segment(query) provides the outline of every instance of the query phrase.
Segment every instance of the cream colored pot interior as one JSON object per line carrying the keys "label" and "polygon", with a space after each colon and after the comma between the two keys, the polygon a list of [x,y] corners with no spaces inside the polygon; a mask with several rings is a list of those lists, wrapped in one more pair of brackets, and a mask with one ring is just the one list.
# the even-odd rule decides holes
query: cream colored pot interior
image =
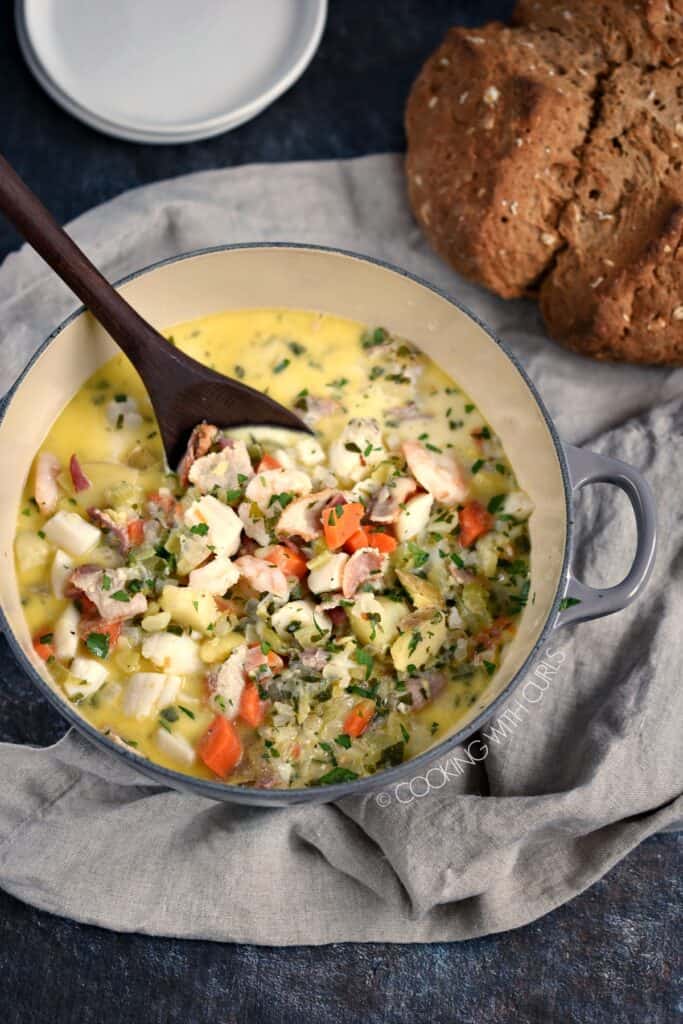
{"label": "cream colored pot interior", "polygon": [[[416,343],[449,372],[474,400],[501,438],[522,486],[532,497],[537,507],[530,523],[532,547],[531,596],[517,633],[489,690],[458,725],[466,725],[501,692],[522,665],[543,629],[561,578],[566,536],[566,507],[561,471],[551,433],[526,383],[502,351],[481,327],[449,302],[418,283],[394,271],[354,257],[314,250],[273,247],[222,251],[195,256],[148,271],[122,287],[123,295],[152,323],[161,327],[233,308],[280,306],[330,312],[372,325],[381,324]],[[90,374],[116,351],[112,342],[89,315],[82,314],[69,324],[42,353],[15,394],[0,430],[0,601],[12,630],[39,673],[49,682],[44,666],[33,653],[20,604],[13,559],[13,537],[22,488],[39,445],[57,415]]]}

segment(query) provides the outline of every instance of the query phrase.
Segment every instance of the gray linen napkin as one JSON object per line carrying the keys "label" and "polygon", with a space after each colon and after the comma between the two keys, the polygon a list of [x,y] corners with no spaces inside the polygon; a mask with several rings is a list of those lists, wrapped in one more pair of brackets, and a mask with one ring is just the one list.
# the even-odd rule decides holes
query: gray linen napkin
{"label": "gray linen napkin", "polygon": [[[659,503],[661,545],[654,577],[642,601],[618,615],[555,634],[522,697],[515,695],[469,750],[440,763],[402,787],[332,805],[279,811],[232,807],[170,792],[152,784],[71,733],[50,749],[0,745],[0,883],[7,891],[36,906],[86,922],[126,931],[271,944],[462,939],[515,927],[537,918],[587,887],[644,838],[683,820],[683,770],[680,753],[683,689],[680,685],[681,619],[683,612],[683,522],[679,492],[683,460],[683,371],[595,365],[548,343],[533,305],[503,303],[455,276],[430,253],[406,209],[400,157],[385,155],[349,161],[256,166],[202,173],[135,190],[82,216],[70,227],[75,237],[111,278],[184,250],[227,242],[285,240],[335,245],[388,259],[434,282],[469,305],[515,349],[539,387],[565,439],[630,461],[647,474]],[[1,389],[8,387],[38,343],[76,303],[33,254],[23,249],[7,259],[0,272]],[[579,567],[590,583],[614,582],[628,559],[633,539],[630,513],[613,488],[592,487],[583,496],[579,516],[584,540]]]}

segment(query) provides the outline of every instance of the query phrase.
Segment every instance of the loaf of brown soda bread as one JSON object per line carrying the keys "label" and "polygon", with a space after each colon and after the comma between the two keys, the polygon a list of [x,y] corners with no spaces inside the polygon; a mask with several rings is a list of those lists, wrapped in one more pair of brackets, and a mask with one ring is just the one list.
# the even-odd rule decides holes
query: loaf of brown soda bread
{"label": "loaf of brown soda bread", "polygon": [[562,343],[598,358],[654,363],[683,364],[683,175],[683,63],[683,19],[675,4],[605,0],[569,0],[563,3],[520,0],[513,29],[495,22],[480,29],[453,29],[425,65],[412,90],[406,111],[408,189],[415,214],[436,250],[460,272],[506,298],[527,294],[538,295],[549,332]]}

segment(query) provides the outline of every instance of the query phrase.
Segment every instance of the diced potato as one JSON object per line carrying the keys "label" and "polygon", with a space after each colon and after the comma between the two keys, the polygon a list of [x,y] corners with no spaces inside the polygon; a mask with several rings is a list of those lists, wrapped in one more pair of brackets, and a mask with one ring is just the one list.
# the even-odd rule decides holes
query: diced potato
{"label": "diced potato", "polygon": [[297,600],[288,603],[272,614],[272,625],[276,632],[284,639],[290,637],[303,647],[322,642],[328,638],[332,629],[332,624],[328,616],[322,611],[318,609],[309,601]]}
{"label": "diced potato", "polygon": [[152,614],[147,614],[141,621],[140,625],[145,632],[151,633],[165,631],[171,620],[171,614],[167,611],[159,611]]}
{"label": "diced potato", "polygon": [[417,536],[427,527],[434,499],[431,494],[423,493],[408,500],[400,511],[396,521],[396,536],[400,542],[404,542]]}
{"label": "diced potato", "polygon": [[223,661],[238,647],[245,643],[245,638],[243,634],[236,632],[230,632],[222,636],[217,636],[205,641],[200,648],[200,656],[203,662],[207,664],[212,664]]}
{"label": "diced potato", "polygon": [[59,548],[55,553],[51,569],[50,577],[53,594],[57,598],[63,598],[65,585],[74,568],[74,564],[70,556]]}
{"label": "diced potato", "polygon": [[53,631],[53,645],[55,656],[59,661],[69,661],[76,656],[79,642],[78,629],[80,618],[79,612],[74,604],[69,604],[56,621]]}
{"label": "diced potato", "polygon": [[158,465],[158,456],[148,447],[138,442],[131,448],[126,457],[126,462],[128,466],[137,469],[146,470],[153,466]]}
{"label": "diced potato", "polygon": [[193,764],[196,758],[196,753],[190,742],[181,734],[171,733],[160,727],[155,734],[154,738],[160,751],[169,758],[187,766]]}
{"label": "diced potato", "polygon": [[208,626],[214,624],[217,617],[217,611],[215,601],[210,594],[188,587],[166,585],[163,590],[160,602],[162,610],[169,613],[173,621],[180,625],[206,632]]}
{"label": "diced potato", "polygon": [[439,609],[425,609],[408,616],[401,624],[402,633],[391,647],[391,656],[397,671],[406,671],[409,665],[421,668],[434,658],[446,640],[447,632],[445,616]]}
{"label": "diced potato", "polygon": [[43,528],[48,541],[74,557],[82,556],[98,543],[102,532],[76,513],[60,510],[46,523]]}
{"label": "diced potato", "polygon": [[327,555],[320,555],[308,563],[309,574],[307,584],[312,593],[318,594],[341,589],[343,569],[349,558],[348,554],[341,552]]}
{"label": "diced potato", "polygon": [[198,535],[194,534],[179,534],[179,549],[177,563],[177,569],[180,576],[187,575],[198,566],[205,562],[210,557],[211,553],[207,543]]}
{"label": "diced potato", "polygon": [[480,563],[482,575],[492,579],[496,574],[499,555],[498,545],[499,539],[495,533],[489,532],[477,540],[476,545],[476,550]]}
{"label": "diced potato", "polygon": [[50,545],[34,531],[22,531],[15,536],[15,553],[20,573],[30,573],[43,568],[49,560],[51,552]]}
{"label": "diced potato", "polygon": [[476,582],[465,583],[461,597],[462,605],[460,609],[466,622],[467,628],[475,632],[488,627],[492,620],[488,602],[488,592],[482,585]]}
{"label": "diced potato", "polygon": [[154,633],[144,639],[142,647],[142,653],[144,657],[166,672],[181,675],[199,673],[204,670],[204,665],[199,656],[198,646],[192,638],[184,635],[180,636],[170,633]]}
{"label": "diced potato", "polygon": [[398,635],[399,623],[410,613],[406,602],[392,600],[384,596],[376,597],[368,593],[360,595],[353,606],[348,609],[350,623],[355,635],[363,645],[372,647],[379,651],[385,651]]}
{"label": "diced potato", "polygon": [[444,604],[440,590],[427,580],[414,574],[397,568],[396,573],[398,578],[410,597],[416,609],[421,609],[433,607],[440,607]]}

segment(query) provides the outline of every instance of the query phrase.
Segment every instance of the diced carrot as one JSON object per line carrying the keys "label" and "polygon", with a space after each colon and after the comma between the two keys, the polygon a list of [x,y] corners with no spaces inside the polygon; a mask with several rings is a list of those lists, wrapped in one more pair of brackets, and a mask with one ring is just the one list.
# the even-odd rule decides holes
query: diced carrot
{"label": "diced carrot", "polygon": [[465,505],[459,515],[460,530],[459,541],[463,546],[468,547],[481,536],[489,531],[493,524],[493,518],[485,508],[478,501],[472,501]]}
{"label": "diced carrot", "polygon": [[45,662],[54,655],[54,647],[52,641],[52,634],[46,631],[38,634],[33,638],[33,647],[37,655]]}
{"label": "diced carrot", "polygon": [[358,737],[363,734],[370,724],[375,714],[376,708],[375,702],[366,697],[355,704],[346,717],[343,726],[343,732],[352,737]]}
{"label": "diced carrot", "polygon": [[140,518],[137,518],[130,521],[126,524],[126,533],[130,544],[134,547],[139,546],[144,541],[144,520]]}
{"label": "diced carrot", "polygon": [[322,520],[325,538],[328,548],[335,550],[340,548],[360,529],[361,521],[365,511],[364,507],[359,501],[345,504],[340,504],[325,510],[322,516]]}
{"label": "diced carrot", "polygon": [[110,650],[117,644],[121,634],[122,626],[122,620],[107,621],[97,617],[88,616],[81,619],[78,629],[80,635],[85,641],[91,633],[103,634],[108,637]]}
{"label": "diced carrot", "polygon": [[267,562],[276,566],[281,569],[285,576],[292,576],[301,579],[306,575],[307,569],[306,560],[299,550],[285,545],[274,545],[267,550],[264,557]]}
{"label": "diced carrot", "polygon": [[75,492],[80,492],[89,489],[91,485],[90,481],[83,471],[76,454],[72,454],[69,465],[70,475]]}
{"label": "diced carrot", "polygon": [[262,457],[256,469],[256,473],[282,468],[281,463],[273,456],[266,452]]}
{"label": "diced carrot", "polygon": [[262,701],[260,697],[257,685],[253,682],[249,681],[244,686],[240,700],[239,711],[239,717],[247,724],[255,728],[262,724],[265,716],[266,706],[266,702]]}
{"label": "diced carrot", "polygon": [[391,553],[397,548],[397,539],[390,534],[379,531],[372,531],[368,533],[368,546],[373,547],[383,553]]}
{"label": "diced carrot", "polygon": [[99,614],[97,607],[93,601],[84,594],[79,592],[74,595],[81,613],[84,617],[92,620],[98,618]]}
{"label": "diced carrot", "polygon": [[344,550],[352,554],[361,548],[369,546],[369,540],[367,531],[363,528],[361,528],[350,536],[344,545]]}
{"label": "diced carrot", "polygon": [[301,747],[299,743],[295,743],[291,749],[291,757],[293,760],[297,760],[301,753]]}
{"label": "diced carrot", "polygon": [[217,715],[207,731],[200,740],[197,749],[198,755],[211,771],[221,778],[226,778],[234,769],[240,761],[242,754],[242,744],[238,733],[234,725],[228,719],[221,715]]}

